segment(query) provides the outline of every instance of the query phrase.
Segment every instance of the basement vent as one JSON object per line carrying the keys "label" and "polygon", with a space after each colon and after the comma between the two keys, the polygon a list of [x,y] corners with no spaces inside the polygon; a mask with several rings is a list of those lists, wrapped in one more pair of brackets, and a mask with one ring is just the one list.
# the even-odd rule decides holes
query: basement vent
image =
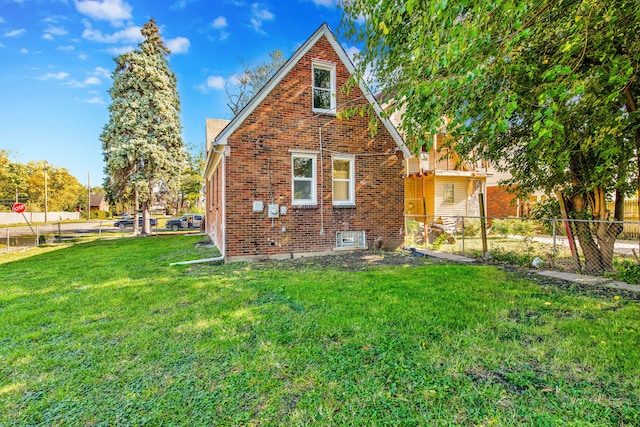
{"label": "basement vent", "polygon": [[336,234],[336,249],[362,248],[366,248],[366,240],[365,231],[337,231]]}

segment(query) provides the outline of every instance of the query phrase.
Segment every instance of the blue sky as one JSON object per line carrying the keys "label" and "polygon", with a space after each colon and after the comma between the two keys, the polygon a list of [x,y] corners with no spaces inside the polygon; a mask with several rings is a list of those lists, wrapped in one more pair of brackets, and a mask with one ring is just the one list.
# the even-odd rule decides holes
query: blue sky
{"label": "blue sky", "polygon": [[[241,72],[243,60],[256,64],[267,60],[269,52],[279,48],[287,59],[325,21],[336,32],[340,21],[340,13],[334,0],[148,0],[0,0],[0,148],[12,151],[11,160],[25,163],[43,159],[58,167],[64,167],[86,186],[89,171],[92,185],[102,185],[103,165],[99,136],[108,119],[109,91],[114,63],[112,58],[141,42],[140,27],[153,16],[166,43],[172,50],[170,64],[178,79],[178,89],[181,99],[184,142],[198,147],[204,144],[205,117],[230,118],[224,84]],[[349,52],[355,48],[344,45]]]}

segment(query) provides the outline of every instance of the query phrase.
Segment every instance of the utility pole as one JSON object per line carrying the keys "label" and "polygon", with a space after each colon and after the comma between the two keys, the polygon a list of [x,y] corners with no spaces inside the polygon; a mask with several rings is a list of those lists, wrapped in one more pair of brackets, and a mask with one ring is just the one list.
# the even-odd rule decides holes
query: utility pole
{"label": "utility pole", "polygon": [[88,182],[87,186],[88,192],[88,196],[87,215],[87,221],[90,221],[91,209],[91,195],[90,176],[90,171],[88,171]]}

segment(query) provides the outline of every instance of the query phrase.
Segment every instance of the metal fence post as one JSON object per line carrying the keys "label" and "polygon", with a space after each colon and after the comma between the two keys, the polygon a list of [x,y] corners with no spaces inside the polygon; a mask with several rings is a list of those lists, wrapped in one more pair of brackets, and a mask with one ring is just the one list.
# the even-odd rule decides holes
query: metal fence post
{"label": "metal fence post", "polygon": [[463,255],[465,252],[465,217],[463,217],[462,220],[462,242],[461,249]]}
{"label": "metal fence post", "polygon": [[6,239],[7,245],[7,253],[11,252],[10,251],[10,230],[11,229],[7,228],[7,235]]}
{"label": "metal fence post", "polygon": [[552,226],[553,236],[552,234],[553,242],[553,253],[554,259],[557,255],[556,238],[556,223],[555,219],[552,219]]}

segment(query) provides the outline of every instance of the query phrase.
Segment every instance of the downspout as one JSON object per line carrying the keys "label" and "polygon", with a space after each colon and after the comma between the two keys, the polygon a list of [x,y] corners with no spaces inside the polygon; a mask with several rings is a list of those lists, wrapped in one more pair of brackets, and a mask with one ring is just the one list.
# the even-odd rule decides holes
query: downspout
{"label": "downspout", "polygon": [[203,263],[218,262],[223,261],[224,263],[226,252],[226,169],[226,160],[225,151],[220,151],[214,150],[214,152],[221,155],[222,179],[222,224],[221,228],[222,234],[222,241],[221,256],[217,257],[194,260],[170,263],[169,266],[182,265],[187,265]]}
{"label": "downspout", "polygon": [[222,234],[222,239],[221,258],[224,259],[226,255],[226,147],[221,151],[222,177],[222,224],[221,228]]}
{"label": "downspout", "polygon": [[321,183],[320,206],[320,216],[321,224],[320,235],[325,235],[324,224],[324,178],[323,155],[322,125],[319,128],[319,134],[320,156],[320,171]]}

